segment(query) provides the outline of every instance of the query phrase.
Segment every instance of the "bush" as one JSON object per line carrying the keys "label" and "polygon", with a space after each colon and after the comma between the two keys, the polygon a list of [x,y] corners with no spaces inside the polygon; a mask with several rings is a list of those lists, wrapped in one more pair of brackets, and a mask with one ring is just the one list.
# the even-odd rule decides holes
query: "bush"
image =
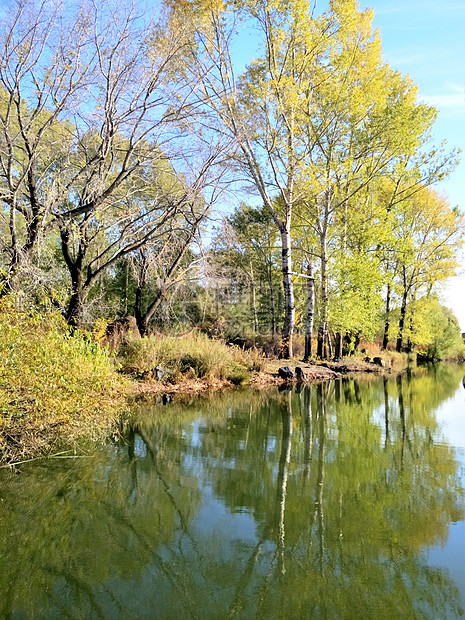
{"label": "bush", "polygon": [[[60,427],[63,436],[63,428],[69,428],[68,436],[79,435],[95,436],[104,427],[108,429],[118,416],[118,412],[123,402],[123,382],[116,372],[107,352],[78,331],[72,334],[59,313],[29,314],[16,311],[12,299],[5,299],[0,307],[0,450],[5,450],[8,436],[24,454],[34,450],[34,442],[43,451],[50,445],[51,435],[47,436],[48,431]],[[26,430],[29,438],[26,442]]]}

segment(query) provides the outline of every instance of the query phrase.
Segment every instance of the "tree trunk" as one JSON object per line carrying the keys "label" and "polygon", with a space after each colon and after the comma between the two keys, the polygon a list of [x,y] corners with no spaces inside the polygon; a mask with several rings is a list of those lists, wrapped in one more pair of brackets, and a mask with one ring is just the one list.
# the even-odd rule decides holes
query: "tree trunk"
{"label": "tree trunk", "polygon": [[408,294],[408,290],[404,287],[404,292],[402,298],[402,302],[400,312],[400,316],[398,328],[398,334],[396,346],[396,351],[401,353],[403,344],[403,335],[405,322],[407,303]]}
{"label": "tree trunk", "polygon": [[143,317],[142,308],[142,297],[143,287],[139,283],[136,290],[135,299],[134,314],[139,332],[142,337],[147,336],[147,324]]}
{"label": "tree trunk", "polygon": [[320,320],[318,332],[318,336],[317,357],[321,359],[327,359],[327,319],[328,301],[327,278],[327,266],[326,243],[322,241],[321,270],[321,305]]}
{"label": "tree trunk", "polygon": [[335,334],[335,353],[334,351],[335,358],[342,358],[343,343],[343,339],[342,334],[339,332]]}
{"label": "tree trunk", "polygon": [[325,206],[325,213],[324,220],[320,234],[320,251],[321,273],[321,295],[320,322],[318,332],[318,336],[317,357],[321,359],[327,359],[327,332],[328,328],[327,324],[328,308],[328,292],[327,269],[328,265],[327,248],[327,237],[329,214],[330,193],[328,192],[326,197]]}
{"label": "tree trunk", "polygon": [[275,292],[273,284],[273,280],[272,265],[270,264],[268,272],[269,283],[270,291],[271,313],[271,327],[273,337],[276,332],[276,309],[275,296]]}
{"label": "tree trunk", "polygon": [[79,325],[88,291],[88,286],[86,286],[86,279],[83,270],[83,265],[87,250],[87,242],[84,234],[80,239],[79,244],[76,252],[74,256],[72,255],[70,233],[66,228],[62,228],[60,232],[62,251],[71,279],[72,291],[65,313],[65,318],[69,325],[75,326]]}
{"label": "tree trunk", "polygon": [[254,272],[252,263],[250,261],[250,272],[251,294],[251,299],[253,318],[253,329],[256,334],[259,330],[258,321],[257,311],[256,298],[256,286],[254,276]]}
{"label": "tree trunk", "polygon": [[387,289],[386,297],[385,316],[384,333],[383,340],[382,349],[386,350],[388,343],[388,339],[390,322],[389,321],[390,304],[391,288],[390,284],[388,284]]}
{"label": "tree trunk", "polygon": [[[149,323],[151,319],[160,305],[163,300],[165,296],[165,289],[162,287],[160,287],[156,295],[145,312],[142,312],[140,308],[135,308],[135,316],[137,324],[141,337],[144,337],[148,335],[148,329]],[[139,291],[139,286],[136,292],[136,300],[137,298],[137,294]],[[142,295],[142,288],[141,293]]]}
{"label": "tree trunk", "polygon": [[412,315],[411,314],[409,321],[409,330],[408,334],[406,352],[410,354],[413,350],[413,343],[412,339],[413,333],[414,319]]}
{"label": "tree trunk", "polygon": [[286,223],[282,223],[281,231],[282,249],[282,271],[284,294],[285,314],[282,335],[281,353],[280,357],[286,359],[291,358],[293,354],[292,341],[295,322],[295,316],[294,295],[292,278],[291,245],[290,228]]}
{"label": "tree trunk", "polygon": [[317,358],[321,359],[325,359],[325,327],[324,323],[320,321],[317,338]]}
{"label": "tree trunk", "polygon": [[333,356],[333,350],[332,346],[331,337],[330,333],[327,330],[327,352],[328,358],[332,358]]}
{"label": "tree trunk", "polygon": [[314,291],[314,283],[313,266],[310,261],[307,266],[307,289],[308,293],[307,300],[307,313],[305,335],[305,345],[304,362],[308,361],[312,355],[312,340],[314,316],[314,300],[315,296]]}
{"label": "tree trunk", "polygon": [[65,316],[67,323],[71,326],[78,326],[81,321],[85,304],[85,297],[83,294],[82,288],[76,288],[73,292],[68,303],[66,310]]}

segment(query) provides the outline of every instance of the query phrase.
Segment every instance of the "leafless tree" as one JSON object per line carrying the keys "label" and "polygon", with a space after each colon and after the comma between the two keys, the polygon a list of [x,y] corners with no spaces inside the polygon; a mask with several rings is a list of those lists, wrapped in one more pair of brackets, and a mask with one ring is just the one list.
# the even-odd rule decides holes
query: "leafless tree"
{"label": "leafless tree", "polygon": [[[201,121],[202,105],[188,68],[193,42],[189,21],[176,20],[165,10],[154,20],[139,12],[136,4],[117,5],[110,0],[84,1],[76,5],[57,0],[21,0],[0,27],[0,195],[2,201],[4,272],[4,290],[14,287],[15,279],[26,274],[41,241],[53,231],[60,231],[63,254],[72,280],[72,295],[67,311],[68,319],[75,316],[85,293],[102,271],[121,257],[142,246],[166,220],[197,199],[209,181],[209,171],[218,161],[224,146],[220,133],[215,140]],[[160,183],[154,191],[153,171],[166,171],[167,162],[178,182],[178,190],[161,196]],[[150,199],[135,204],[145,191]],[[195,140],[188,137],[195,130]]]}

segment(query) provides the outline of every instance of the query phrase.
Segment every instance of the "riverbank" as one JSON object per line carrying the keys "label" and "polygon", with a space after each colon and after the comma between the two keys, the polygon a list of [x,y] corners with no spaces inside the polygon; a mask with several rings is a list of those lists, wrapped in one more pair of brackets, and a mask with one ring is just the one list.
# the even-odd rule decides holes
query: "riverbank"
{"label": "riverbank", "polygon": [[[389,360],[384,367],[372,362],[348,358],[337,362],[331,361],[325,362],[305,363],[299,360],[286,360],[270,359],[265,361],[261,370],[253,372],[249,379],[238,387],[262,387],[274,385],[305,383],[309,384],[341,378],[350,374],[382,374],[386,372],[401,372],[404,366],[389,367]],[[233,389],[239,386],[227,380],[212,379],[196,380],[182,378],[174,383],[167,381],[158,381],[152,378],[147,380],[133,382],[132,391],[132,396],[138,398],[165,395],[169,398],[174,398],[178,395],[202,393],[222,389]],[[284,379],[278,374],[281,367],[287,367],[293,373],[293,378],[289,380]],[[296,380],[296,368],[302,368],[304,376],[302,381]]]}
{"label": "riverbank", "polygon": [[[383,373],[391,370],[364,361],[347,359],[340,362],[330,362],[306,364],[296,360],[266,360],[259,371],[252,372],[249,379],[238,385],[226,379],[195,379],[187,377],[161,381],[151,376],[142,380],[121,375],[117,384],[114,375],[107,394],[103,384],[99,384],[97,392],[93,394],[94,404],[85,408],[79,397],[83,395],[75,391],[76,403],[72,410],[63,411],[63,403],[47,413],[43,407],[30,407],[19,415],[3,416],[0,426],[0,466],[18,465],[35,458],[50,457],[79,451],[97,441],[104,441],[117,435],[121,420],[131,409],[132,404],[136,401],[151,399],[168,403],[184,396],[248,386],[257,388],[269,386],[297,383],[295,373],[296,366],[302,368],[304,375],[304,383],[314,383],[340,378],[348,374]],[[279,367],[287,366],[295,377],[290,382],[279,377]],[[92,396],[87,392],[87,399]]]}
{"label": "riverbank", "polygon": [[[130,411],[135,400],[154,398],[168,402],[180,395],[227,389],[242,386],[260,387],[285,382],[279,376],[279,368],[287,365],[294,375],[296,367],[302,368],[301,379],[308,383],[333,379],[349,373],[384,372],[380,365],[352,358],[338,362],[304,364],[297,359],[287,361],[267,358],[257,349],[243,350],[197,332],[177,337],[155,334],[148,338],[128,338],[112,351],[98,341],[97,335],[71,330],[58,313],[35,314],[17,311],[12,300],[4,300],[0,313],[0,465],[19,464],[32,458],[57,455],[66,450],[82,451],[84,447],[118,433],[120,421]],[[386,353],[386,369],[394,361],[398,366],[407,359]]]}
{"label": "riverbank", "polygon": [[116,372],[114,364],[106,351],[85,334],[70,330],[58,313],[49,313],[42,315],[16,311],[13,300],[5,299],[2,304],[0,315],[0,464],[17,463],[39,456],[55,454],[66,448],[78,446],[82,440],[96,441],[104,438],[114,431],[117,422],[127,409],[127,396],[131,388],[131,381]]}

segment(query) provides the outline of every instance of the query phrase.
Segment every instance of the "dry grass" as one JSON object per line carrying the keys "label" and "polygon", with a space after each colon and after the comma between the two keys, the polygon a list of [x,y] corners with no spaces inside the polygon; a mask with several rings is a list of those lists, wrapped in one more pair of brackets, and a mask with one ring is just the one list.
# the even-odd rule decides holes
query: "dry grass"
{"label": "dry grass", "polygon": [[225,345],[222,341],[213,339],[199,332],[194,332],[182,337],[154,335],[148,338],[131,338],[119,349],[118,358],[122,371],[131,374],[137,378],[154,378],[156,374],[156,368],[161,367],[168,372],[164,380],[174,383],[187,379],[192,380],[201,379],[207,381],[227,381],[236,385],[241,384],[249,378],[251,372],[260,369],[264,359],[257,350],[245,352],[239,348]]}

